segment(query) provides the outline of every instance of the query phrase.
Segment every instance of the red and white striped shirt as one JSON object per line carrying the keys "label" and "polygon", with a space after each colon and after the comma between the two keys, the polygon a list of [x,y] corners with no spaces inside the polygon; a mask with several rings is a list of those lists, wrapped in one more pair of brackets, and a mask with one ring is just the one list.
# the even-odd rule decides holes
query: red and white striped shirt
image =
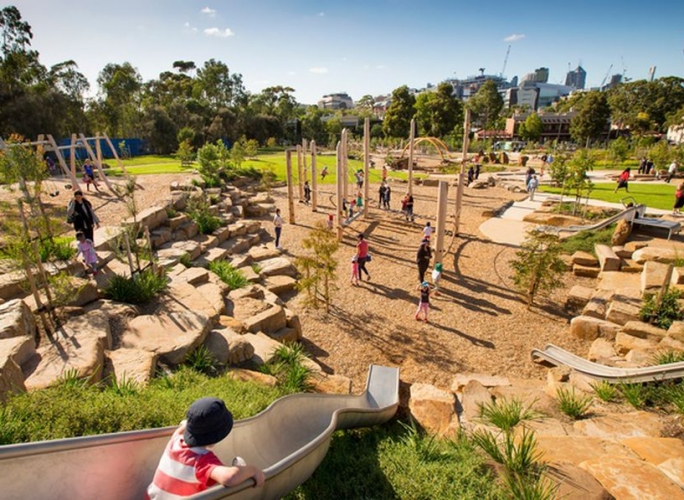
{"label": "red and white striped shirt", "polygon": [[183,434],[179,428],[174,434],[168,444],[160,461],[152,482],[147,491],[146,500],[168,500],[186,497],[202,491],[217,483],[209,477],[214,467],[223,465],[219,458],[212,452],[202,447],[188,447],[183,440]]}

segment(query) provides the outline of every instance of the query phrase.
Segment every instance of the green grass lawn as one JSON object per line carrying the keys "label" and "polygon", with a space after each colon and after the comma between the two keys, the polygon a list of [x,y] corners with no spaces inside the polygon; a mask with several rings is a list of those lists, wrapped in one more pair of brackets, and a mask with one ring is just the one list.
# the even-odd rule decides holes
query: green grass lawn
{"label": "green grass lawn", "polygon": [[[127,172],[132,175],[165,174],[191,172],[195,169],[196,165],[189,167],[181,167],[179,159],[169,156],[148,155],[122,160]],[[255,168],[261,171],[272,169],[276,176],[277,180],[286,181],[286,164],[285,153],[281,151],[262,154],[253,159],[247,159],[242,164],[243,168]],[[318,183],[336,184],[336,160],[334,155],[319,155],[317,159]],[[381,169],[371,169],[369,173],[370,181],[375,184],[381,181]],[[107,162],[112,166],[107,173],[112,176],[123,176],[123,171],[116,166],[116,162],[111,161]],[[407,172],[388,171],[388,177],[406,180],[409,177]],[[349,159],[349,170],[363,169],[363,162],[355,159]],[[297,181],[297,170],[296,157],[294,153],[292,159],[293,178]],[[328,174],[324,180],[320,180],[320,171],[327,166]],[[418,179],[425,178],[425,174],[417,174],[413,176]],[[307,166],[310,173],[310,156],[307,156]]]}
{"label": "green grass lawn", "polygon": [[[590,198],[615,203],[620,203],[620,200],[631,195],[638,203],[644,204],[650,208],[656,208],[668,210],[672,209],[674,202],[674,195],[676,188],[676,184],[646,183],[629,183],[630,192],[626,193],[624,189],[620,189],[617,193],[614,193],[616,183],[596,183],[593,190],[590,194]],[[561,190],[560,188],[545,186],[540,186],[541,191],[549,193],[560,194]]]}

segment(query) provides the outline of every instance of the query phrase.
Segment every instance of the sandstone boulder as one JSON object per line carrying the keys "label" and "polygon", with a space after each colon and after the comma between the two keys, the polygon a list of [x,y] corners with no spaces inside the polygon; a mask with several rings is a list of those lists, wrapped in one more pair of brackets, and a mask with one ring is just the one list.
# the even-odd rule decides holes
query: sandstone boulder
{"label": "sandstone boulder", "polygon": [[615,350],[614,343],[604,338],[598,338],[593,341],[588,354],[587,358],[591,361],[595,362],[613,357],[617,354]]}
{"label": "sandstone boulder", "polygon": [[611,245],[616,246],[620,246],[624,245],[627,241],[631,233],[632,229],[631,223],[623,219],[618,221],[613,235],[611,239]]}
{"label": "sandstone boulder", "polygon": [[[631,259],[640,264],[643,264],[648,261],[653,261],[663,263],[667,263],[674,262],[677,258],[677,254],[676,250],[672,248],[652,247],[647,246],[633,252]],[[624,246],[628,247],[630,242]]]}
{"label": "sandstone boulder", "polygon": [[24,376],[20,367],[11,357],[0,357],[0,402],[4,401],[11,393],[25,392],[26,390]]}
{"label": "sandstone boulder", "polygon": [[588,460],[600,457],[607,454],[622,458],[627,458],[636,456],[631,451],[624,446],[610,439],[604,439],[597,437],[590,437],[578,435],[570,436],[538,436],[537,443],[539,451],[543,453],[542,460],[546,462],[564,462],[578,465]]}
{"label": "sandstone boulder", "polygon": [[290,260],[284,257],[278,257],[276,258],[268,259],[261,262],[261,269],[260,274],[267,277],[279,275],[284,275],[294,277],[297,275],[297,271],[294,265],[290,261]]}
{"label": "sandstone boulder", "polygon": [[333,374],[326,374],[322,372],[313,372],[310,378],[310,382],[312,386],[312,390],[317,393],[336,394],[351,394],[352,382],[350,378],[341,375]]}
{"label": "sandstone boulder", "polygon": [[203,342],[212,327],[211,320],[207,315],[191,310],[169,312],[159,316],[145,315],[139,316],[130,321],[121,338],[122,347],[134,349],[141,349],[158,355],[161,360],[172,365],[176,365],[184,362],[186,355],[191,352]]}
{"label": "sandstone boulder", "polygon": [[231,316],[221,315],[218,320],[218,325],[229,329],[237,333],[242,335],[242,334],[246,333],[246,329],[242,322]]}
{"label": "sandstone boulder", "polygon": [[284,308],[286,319],[286,326],[296,332],[296,336],[295,340],[300,341],[303,337],[303,330],[301,322],[299,316],[293,311],[287,308]]}
{"label": "sandstone boulder", "polygon": [[621,262],[619,257],[615,254],[610,246],[605,245],[601,244],[597,244],[595,247],[595,251],[597,255],[600,265],[602,271],[619,271]]}
{"label": "sandstone boulder", "polygon": [[249,333],[244,335],[245,339],[254,347],[254,354],[251,360],[258,366],[268,363],[274,358],[276,350],[282,346],[282,344],[271,338],[261,332],[256,333]]}
{"label": "sandstone boulder", "polygon": [[275,294],[279,296],[293,291],[296,287],[297,281],[296,279],[289,276],[270,276],[265,281],[265,285],[266,289]]}
{"label": "sandstone boulder", "polygon": [[208,288],[202,291],[208,295],[212,295],[208,300],[204,293],[200,293],[199,288],[214,284],[206,283],[197,288],[185,283],[171,282],[168,287],[165,295],[161,300],[163,309],[173,312],[194,312],[206,316],[212,321],[217,320],[220,315],[225,313],[225,304],[221,296],[220,302],[218,296],[221,293],[214,287]]}
{"label": "sandstone boulder", "polygon": [[587,418],[576,422],[573,425],[576,430],[584,435],[594,437],[605,439],[624,439],[632,437],[660,437],[663,429],[663,426],[657,414],[641,411],[634,411],[634,412],[615,414],[609,414]]}
{"label": "sandstone boulder", "polygon": [[659,290],[662,286],[666,277],[668,269],[668,265],[660,262],[652,261],[647,261],[641,274],[641,292],[653,292]]}
{"label": "sandstone boulder", "polygon": [[674,321],[671,325],[667,332],[667,336],[671,338],[680,342],[684,342],[684,321]]}
{"label": "sandstone boulder", "polygon": [[580,468],[579,466],[564,462],[556,462],[548,465],[548,477],[557,484],[556,498],[561,498],[565,500],[613,500],[613,498],[597,479],[596,479],[588,472]]}
{"label": "sandstone boulder", "polygon": [[572,265],[573,274],[576,276],[593,278],[597,278],[602,270],[598,267],[583,266],[576,264]]}
{"label": "sandstone boulder", "polygon": [[27,389],[39,389],[47,387],[55,383],[61,377],[70,372],[93,383],[101,381],[104,362],[104,351],[112,345],[111,332],[107,315],[100,311],[93,311],[86,315],[70,318],[68,322],[60,328],[53,341],[47,341],[36,349],[36,354],[27,361],[22,367],[24,374]]}
{"label": "sandstone boulder", "polygon": [[638,321],[641,307],[640,305],[632,302],[626,302],[618,300],[613,300],[608,308],[606,315],[606,320],[616,324],[625,325],[626,323]]}
{"label": "sandstone boulder", "polygon": [[421,427],[430,433],[440,436],[454,437],[459,431],[460,427],[458,417],[456,413],[456,399],[453,393],[445,390],[439,389],[434,386],[426,384],[412,384],[410,392],[409,408],[412,416]]}
{"label": "sandstone boulder", "polygon": [[0,299],[9,300],[24,293],[24,286],[26,282],[24,273],[20,271],[11,271],[9,272],[0,273]]}
{"label": "sandstone boulder", "polygon": [[205,339],[204,344],[217,362],[223,365],[229,364],[233,365],[242,363],[252,358],[254,354],[254,348],[244,336],[237,333],[230,329],[226,328],[224,329],[212,330]]}
{"label": "sandstone boulder", "polygon": [[600,337],[608,339],[614,339],[621,326],[610,322],[592,317],[584,316],[579,316],[571,319],[571,334],[581,339],[588,340],[594,340]]}
{"label": "sandstone boulder", "polygon": [[640,292],[640,277],[633,274],[619,271],[604,271],[599,274],[598,288],[604,290],[611,290],[615,291],[619,289],[635,289]]}
{"label": "sandstone boulder", "polygon": [[12,358],[18,366],[22,365],[35,355],[36,351],[34,338],[29,336],[21,336],[4,339],[0,339],[0,362],[6,358]]}
{"label": "sandstone boulder", "polygon": [[582,311],[582,315],[601,319],[605,319],[608,303],[612,300],[614,292],[610,290],[604,290],[598,289],[593,295]]}
{"label": "sandstone boulder", "polygon": [[592,474],[606,489],[614,498],[627,500],[658,499],[673,499],[682,497],[682,489],[662,473],[659,469],[652,465],[635,458],[621,457],[610,455],[603,456],[584,462],[579,466]]}
{"label": "sandstone boulder", "polygon": [[598,259],[590,253],[582,251],[577,251],[571,256],[571,260],[572,264],[576,264],[581,266],[594,267],[598,267],[599,263]]}
{"label": "sandstone boulder", "polygon": [[35,339],[36,331],[36,324],[35,319],[30,309],[25,302],[19,299],[14,299],[0,305],[0,339],[5,339],[14,337],[27,336]]}
{"label": "sandstone boulder", "polygon": [[256,382],[271,387],[275,387],[278,381],[275,377],[255,371],[238,368],[232,368],[226,372],[226,376],[238,380],[253,382]]}
{"label": "sandstone boulder", "polygon": [[620,331],[615,337],[615,347],[619,355],[625,355],[630,351],[634,349],[649,352],[654,351],[658,345],[656,342],[636,337]]}
{"label": "sandstone boulder", "polygon": [[191,285],[196,286],[208,282],[209,278],[209,271],[201,267],[192,267],[184,270],[176,276],[176,280],[181,282],[185,282]]}
{"label": "sandstone boulder", "polygon": [[580,311],[586,306],[594,294],[594,288],[585,287],[580,285],[574,285],[570,291],[566,300],[565,309],[571,311]]}
{"label": "sandstone boulder", "polygon": [[252,333],[261,332],[274,332],[286,326],[287,322],[284,310],[281,306],[273,305],[267,303],[256,299],[248,298],[244,298],[234,303],[234,316],[245,325],[246,329]]}
{"label": "sandstone boulder", "polygon": [[661,340],[667,335],[667,331],[650,324],[639,321],[629,321],[622,327],[621,332],[636,337],[643,339],[647,339],[658,343]]}
{"label": "sandstone boulder", "polygon": [[635,453],[643,460],[657,467],[672,480],[681,487],[684,488],[684,444],[680,439],[672,438],[653,438],[635,437],[622,440],[621,443],[630,449]]}
{"label": "sandstone boulder", "polygon": [[461,418],[466,422],[476,422],[480,416],[480,407],[484,404],[492,402],[492,396],[485,386],[475,379],[471,379],[464,387],[460,395],[460,400],[462,408]]}
{"label": "sandstone boulder", "polygon": [[281,253],[280,251],[274,248],[270,248],[264,245],[261,245],[250,248],[249,254],[252,258],[252,260],[258,262],[271,259],[280,257]]}
{"label": "sandstone boulder", "polygon": [[451,391],[455,393],[461,393],[470,381],[474,380],[478,382],[486,388],[500,386],[508,386],[512,384],[507,377],[473,373],[464,373],[455,375],[451,385]]}
{"label": "sandstone boulder", "polygon": [[118,383],[122,383],[126,381],[132,381],[143,386],[147,385],[154,376],[157,364],[157,354],[152,352],[140,349],[128,349],[124,348],[106,352],[107,361],[105,374],[115,379]]}

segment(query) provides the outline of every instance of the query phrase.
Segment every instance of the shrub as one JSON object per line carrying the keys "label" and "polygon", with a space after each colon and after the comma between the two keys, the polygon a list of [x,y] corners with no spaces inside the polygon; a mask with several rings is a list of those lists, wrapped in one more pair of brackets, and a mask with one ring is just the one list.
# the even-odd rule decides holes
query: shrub
{"label": "shrub", "polygon": [[560,256],[559,238],[555,235],[536,230],[529,232],[520,250],[516,252],[516,257],[511,263],[514,273],[513,280],[517,288],[526,295],[528,308],[532,305],[535,298],[538,294],[551,291],[562,286],[562,275],[566,267]]}
{"label": "shrub", "polygon": [[229,263],[225,261],[214,261],[209,264],[208,269],[213,272],[225,283],[233,290],[241,288],[246,286],[250,283],[239,270],[235,268]]}
{"label": "shrub", "polygon": [[680,351],[668,350],[662,350],[655,353],[653,357],[653,364],[657,365],[661,365],[680,362],[684,361],[684,352]]}
{"label": "shrub", "polygon": [[556,392],[556,397],[561,411],[573,419],[578,419],[584,416],[591,405],[592,401],[591,396],[587,395],[577,394],[574,388],[568,389],[561,387]]}
{"label": "shrub", "polygon": [[132,277],[127,277],[116,274],[114,275],[105,289],[105,294],[110,298],[117,301],[137,305],[147,303],[162,292],[166,288],[168,281],[164,275],[156,274],[150,269],[146,269]]}
{"label": "shrub", "polygon": [[203,234],[210,234],[212,233],[221,226],[221,219],[216,216],[212,215],[209,202],[205,196],[199,198],[191,199],[188,204],[187,211],[188,216],[198,224],[199,231]]}
{"label": "shrub", "polygon": [[564,240],[560,244],[560,248],[562,253],[571,255],[577,251],[584,251],[595,255],[595,244],[605,244],[610,245],[615,228],[615,224],[604,229],[596,231],[582,231]]}
{"label": "shrub", "polygon": [[308,357],[305,352],[301,344],[293,343],[280,346],[274,353],[273,359],[260,367],[260,372],[274,376],[278,381],[278,385],[289,392],[304,392],[310,389],[310,385],[308,379],[311,371],[304,363]]}
{"label": "shrub", "polygon": [[603,401],[607,402],[616,401],[618,394],[616,386],[605,381],[595,383],[590,385],[598,397]]}
{"label": "shrub", "polygon": [[520,422],[524,420],[528,420],[536,418],[537,414],[528,407],[526,408],[520,400],[514,398],[510,400],[502,399],[486,403],[480,405],[480,417],[483,421],[504,431],[508,431]]}
{"label": "shrub", "polygon": [[474,432],[472,436],[473,442],[489,455],[496,462],[504,465],[507,471],[511,473],[525,476],[535,472],[539,467],[538,463],[543,455],[537,449],[536,439],[533,432],[527,429],[523,429],[521,435],[516,437],[510,432],[504,432],[502,436],[498,437],[488,431],[479,430]]}
{"label": "shrub", "polygon": [[39,247],[40,257],[41,262],[47,262],[53,260],[69,260],[75,256],[77,251],[74,246],[72,246],[73,239],[69,237],[56,237],[42,241]]}
{"label": "shrub", "polygon": [[179,261],[184,267],[189,268],[193,267],[192,258],[191,260],[191,255],[186,252],[180,257]]}
{"label": "shrub", "polygon": [[637,409],[641,409],[645,405],[647,397],[646,392],[642,384],[638,383],[625,383],[620,385],[620,390],[622,394],[625,398],[633,407]]}
{"label": "shrub", "polygon": [[671,326],[672,322],[684,319],[678,301],[681,295],[678,289],[670,289],[665,292],[658,301],[657,295],[651,294],[646,294],[643,305],[640,312],[640,320],[650,323],[666,330]]}
{"label": "shrub", "polygon": [[209,350],[205,345],[201,345],[186,356],[185,364],[195,371],[208,375],[214,374],[216,371],[215,365],[216,361]]}
{"label": "shrub", "polygon": [[166,208],[167,217],[171,219],[171,218],[175,218],[178,214],[178,212],[174,207],[170,206]]}

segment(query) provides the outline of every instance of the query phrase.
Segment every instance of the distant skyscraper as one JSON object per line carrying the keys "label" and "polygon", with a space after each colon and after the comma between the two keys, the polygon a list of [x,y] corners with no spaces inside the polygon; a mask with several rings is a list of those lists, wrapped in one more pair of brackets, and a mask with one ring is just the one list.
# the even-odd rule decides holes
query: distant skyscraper
{"label": "distant skyscraper", "polygon": [[521,83],[523,82],[542,83],[547,83],[549,76],[549,69],[545,67],[535,69],[534,73],[529,73],[524,76]]}
{"label": "distant skyscraper", "polygon": [[582,67],[578,65],[576,69],[567,73],[566,78],[565,85],[568,86],[573,87],[576,89],[584,89],[586,80],[586,71]]}

